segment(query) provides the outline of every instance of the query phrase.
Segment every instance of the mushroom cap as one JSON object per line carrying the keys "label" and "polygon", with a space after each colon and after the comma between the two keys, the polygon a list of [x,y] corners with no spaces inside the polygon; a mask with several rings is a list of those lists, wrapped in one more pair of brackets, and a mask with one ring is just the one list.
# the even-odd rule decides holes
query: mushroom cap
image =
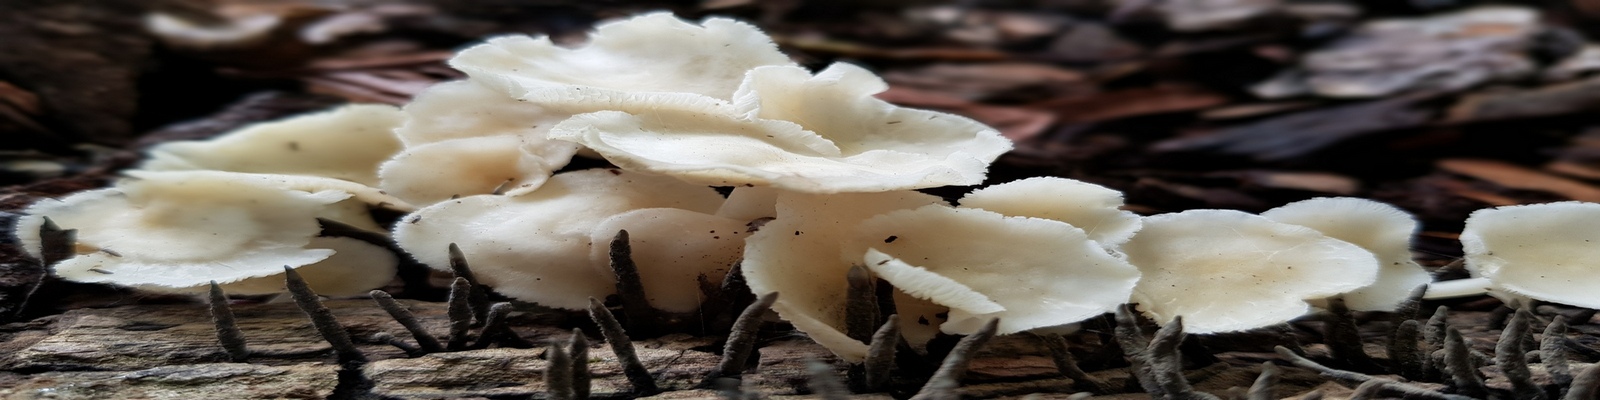
{"label": "mushroom cap", "polygon": [[1295,202],[1263,212],[1261,216],[1275,221],[1308,227],[1331,237],[1357,245],[1373,253],[1378,259],[1380,267],[1376,281],[1370,286],[1345,293],[1343,297],[1349,309],[1360,311],[1393,311],[1418,287],[1430,283],[1432,276],[1412,259],[1410,248],[1411,238],[1419,226],[1412,215],[1394,206],[1373,200],[1349,197],[1332,198],[1317,198]]}
{"label": "mushroom cap", "polygon": [[698,309],[704,297],[700,289],[700,279],[712,284],[720,284],[733,264],[740,260],[749,221],[735,220],[688,210],[672,208],[649,208],[629,211],[614,215],[599,223],[591,234],[590,258],[601,273],[615,281],[615,275],[609,265],[609,242],[622,230],[629,232],[632,257],[638,269],[649,303],[659,309],[671,312],[688,313]]}
{"label": "mushroom cap", "polygon": [[836,64],[812,76],[800,67],[780,66],[759,67],[750,71],[730,110],[709,106],[598,112],[578,115],[557,125],[550,133],[551,138],[578,142],[623,168],[675,176],[691,182],[720,186],[758,185],[811,193],[874,192],[981,183],[989,164],[1012,145],[993,129],[972,120],[950,114],[898,107],[871,96],[888,88],[882,80],[862,68],[847,64]]}
{"label": "mushroom cap", "polygon": [[851,266],[860,264],[866,247],[861,245],[856,252],[846,252],[840,246],[855,235],[854,229],[861,221],[885,212],[942,203],[938,197],[907,191],[895,192],[819,195],[789,192],[779,193],[776,204],[777,218],[767,223],[746,240],[742,271],[752,291],[759,295],[775,292],[781,293],[772,307],[781,317],[843,359],[857,361],[864,359],[867,349],[866,344],[848,337],[843,331],[845,322],[846,277]]}
{"label": "mushroom cap", "polygon": [[1065,222],[1086,231],[1090,238],[1108,248],[1116,249],[1142,227],[1142,220],[1137,214],[1119,209],[1124,205],[1123,193],[1102,186],[1076,180],[1053,177],[1035,177],[1004,183],[973,191],[959,200],[960,207],[983,209],[1008,216],[1041,218]]}
{"label": "mushroom cap", "polygon": [[[346,297],[363,295],[390,282],[397,271],[398,257],[387,249],[357,239],[341,237],[318,237],[312,239],[307,248],[333,250],[334,254],[328,258],[294,269],[318,295],[334,297]],[[278,274],[250,278],[219,285],[229,295],[255,295],[285,293],[285,277],[280,268]],[[163,292],[187,294],[203,294],[209,289],[209,285],[200,285],[187,288],[171,288],[155,286],[138,286],[139,289]]]}
{"label": "mushroom cap", "polygon": [[149,158],[138,168],[155,171],[203,170],[317,176],[345,180],[369,186],[378,186],[378,164],[401,150],[400,142],[391,131],[401,122],[401,113],[395,107],[384,105],[349,105],[327,111],[302,115],[280,120],[253,124],[208,140],[167,142],[149,149]]}
{"label": "mushroom cap", "polygon": [[895,211],[873,217],[858,225],[855,243],[868,244],[864,264],[905,293],[950,307],[949,320],[940,327],[946,334],[972,334],[993,318],[1000,318],[999,334],[1008,334],[1037,328],[1072,323],[1103,314],[1126,302],[1140,274],[1137,268],[1105,251],[1098,243],[1092,241],[1083,230],[1063,222],[1038,218],[1012,217],[981,209],[957,208],[935,204],[911,210]]}
{"label": "mushroom cap", "polygon": [[556,174],[537,190],[520,195],[477,195],[436,203],[404,217],[394,230],[396,241],[419,261],[436,269],[449,271],[448,244],[458,245],[480,281],[507,296],[556,308],[585,309],[588,297],[602,298],[615,290],[614,284],[591,256],[591,246],[607,246],[590,239],[596,226],[609,217],[631,210],[649,208],[676,208],[711,214],[720,204],[723,198],[710,188],[684,183],[668,177],[646,175],[611,169],[592,169]]}
{"label": "mushroom cap", "polygon": [[1246,330],[1284,322],[1304,314],[1310,307],[1304,300],[1324,298],[1371,285],[1378,274],[1377,260],[1373,254],[1353,244],[1328,237],[1313,229],[1274,221],[1260,216],[1232,210],[1192,210],[1183,212],[1145,217],[1144,227],[1121,247],[1129,261],[1143,273],[1132,297],[1146,313],[1163,324],[1182,315],[1186,332],[1207,333]]}
{"label": "mushroom cap", "polygon": [[[187,172],[145,172],[140,178],[121,181],[115,187],[77,193],[59,200],[43,200],[29,207],[17,226],[17,236],[30,256],[40,257],[39,229],[47,217],[64,229],[77,229],[76,255],[54,265],[55,273],[67,280],[180,291],[216,281],[223,284],[282,273],[284,265],[298,268],[328,259],[338,249],[307,247],[321,231],[317,217],[332,218],[355,225],[376,228],[360,203],[342,203],[351,194],[334,190],[311,192],[288,190],[246,174],[191,171]],[[372,267],[382,265],[382,259],[374,259]],[[372,268],[363,268],[365,274],[372,274]]]}
{"label": "mushroom cap", "polygon": [[521,137],[501,135],[455,139],[423,144],[409,147],[382,165],[382,190],[413,204],[433,204],[458,197],[493,193],[498,189],[507,194],[519,194],[536,189],[546,181],[553,171],[543,158],[531,155],[518,149]]}
{"label": "mushroom cap", "polygon": [[545,99],[625,98],[628,93],[672,93],[726,100],[732,97],[746,71],[762,65],[793,65],[788,57],[779,51],[770,38],[751,25],[726,18],[707,18],[698,25],[681,20],[665,11],[599,24],[584,45],[574,48],[557,47],[548,37],[508,36],[489,39],[486,43],[463,50],[449,62],[451,66],[510,97],[545,103]]}
{"label": "mushroom cap", "polygon": [[1587,308],[1600,308],[1600,301],[1591,290],[1600,282],[1600,260],[1600,232],[1593,228],[1600,225],[1600,204],[1570,201],[1564,202],[1500,207],[1475,211],[1469,217],[1460,238],[1465,255],[1466,267],[1474,276],[1488,278],[1496,290],[1552,302]]}
{"label": "mushroom cap", "polygon": [[723,204],[716,213],[717,216],[739,220],[752,221],[759,219],[776,217],[776,202],[780,191],[772,187],[756,186],[736,187],[731,191]]}
{"label": "mushroom cap", "polygon": [[192,179],[206,181],[246,181],[254,185],[262,185],[284,190],[307,192],[335,191],[347,193],[350,199],[376,207],[399,211],[410,211],[416,209],[410,203],[390,195],[380,189],[349,181],[315,176],[259,173],[249,173],[203,170],[179,171],[160,171],[128,170],[121,173],[133,179]]}

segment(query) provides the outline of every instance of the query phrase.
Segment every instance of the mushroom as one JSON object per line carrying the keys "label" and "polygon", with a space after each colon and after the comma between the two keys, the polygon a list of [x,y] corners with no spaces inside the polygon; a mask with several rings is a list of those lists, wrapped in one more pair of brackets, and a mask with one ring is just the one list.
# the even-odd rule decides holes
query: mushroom
{"label": "mushroom", "polygon": [[1103,314],[1126,302],[1140,274],[1131,264],[1106,252],[1100,244],[1089,239],[1087,232],[1064,222],[1040,218],[1012,217],[981,209],[957,208],[938,204],[891,212],[867,219],[854,229],[858,239],[844,245],[846,254],[860,254],[853,250],[867,245],[864,258],[867,267],[905,293],[951,308],[947,320],[939,329],[949,334],[972,334],[993,319],[1000,318],[999,335],[1072,323]]}
{"label": "mushroom", "polygon": [[882,80],[859,66],[839,63],[813,75],[802,68],[790,66],[762,66],[750,70],[735,96],[731,109],[683,104],[628,112],[606,111],[578,115],[553,127],[549,137],[580,143],[625,169],[670,175],[692,182],[718,186],[757,185],[810,193],[876,192],[981,183],[989,164],[1012,144],[993,129],[975,121],[951,114],[897,107],[872,96],[888,88]]}
{"label": "mushroom", "polygon": [[[854,230],[861,221],[886,212],[942,203],[938,197],[909,191],[873,193],[845,193],[825,195],[784,192],[776,197],[776,219],[767,223],[747,239],[742,263],[743,273],[752,291],[759,296],[775,292],[782,293],[772,307],[780,316],[843,359],[854,362],[864,359],[869,346],[844,334],[845,326],[846,275],[853,265],[862,265],[866,247],[862,245],[857,252],[846,252],[841,243],[856,234]],[[901,327],[909,329],[932,326],[914,323]],[[902,320],[916,317],[901,314]],[[923,336],[931,337],[931,331]]]}
{"label": "mushroom", "polygon": [[[591,169],[556,174],[537,190],[516,195],[475,195],[437,203],[403,217],[394,230],[396,241],[419,261],[438,270],[449,270],[448,245],[457,243],[482,283],[507,296],[551,307],[569,309],[586,309],[589,297],[601,298],[615,291],[614,280],[605,273],[607,262],[592,255],[592,247],[604,248],[615,231],[597,232],[596,227],[621,214],[638,209],[671,208],[706,214],[716,211],[723,198],[711,188],[687,184],[673,179],[609,169]],[[613,227],[642,228],[636,219],[610,221]],[[642,275],[657,260],[638,258]],[[606,238],[606,242],[594,243],[595,236]],[[666,244],[660,245],[661,252],[671,248]],[[655,231],[671,231],[664,226]]]}
{"label": "mushroom", "polygon": [[1162,324],[1182,316],[1186,331],[1193,333],[1229,332],[1263,327],[1293,319],[1307,312],[1310,307],[1305,300],[1325,298],[1371,285],[1377,277],[1379,266],[1375,256],[1361,247],[1329,237],[1311,228],[1273,221],[1261,216],[1230,210],[1191,210],[1182,212],[1145,217],[1142,229],[1121,247],[1129,261],[1143,273],[1131,297],[1143,311]]}
{"label": "mushroom", "polygon": [[1428,298],[1437,298],[1488,293],[1504,298],[1524,297],[1587,308],[1600,308],[1600,300],[1590,291],[1600,279],[1600,267],[1595,262],[1600,256],[1600,233],[1593,229],[1600,220],[1600,204],[1569,201],[1543,204],[1509,206],[1475,211],[1468,218],[1460,237],[1465,255],[1465,266],[1474,278],[1436,283],[1429,287]]}
{"label": "mushroom", "polygon": [[1316,198],[1292,203],[1263,212],[1262,216],[1274,221],[1303,226],[1316,230],[1330,237],[1351,243],[1366,249],[1377,257],[1380,267],[1376,281],[1370,286],[1345,293],[1342,297],[1350,309],[1360,311],[1394,311],[1410,294],[1414,289],[1430,282],[1433,278],[1411,258],[1410,246],[1411,238],[1418,228],[1416,219],[1402,209],[1380,202],[1361,198],[1342,197],[1338,198]]}
{"label": "mushroom", "polygon": [[996,185],[974,191],[959,200],[961,207],[982,209],[999,213],[1007,216],[1044,218],[1068,223],[1085,231],[1091,239],[1110,249],[1115,249],[1132,237],[1141,227],[1140,215],[1120,209],[1124,204],[1122,193],[1099,185],[1069,179],[1052,177],[1035,177]]}
{"label": "mushroom", "polygon": [[378,164],[398,152],[401,146],[392,131],[401,121],[401,113],[390,105],[350,105],[327,111],[301,115],[286,119],[253,124],[208,140],[167,142],[149,149],[149,158],[140,165],[139,169],[155,171],[204,170],[317,176],[345,180],[375,187],[378,183]]}
{"label": "mushroom", "polygon": [[[45,199],[29,207],[17,226],[17,236],[30,256],[41,257],[39,230],[47,217],[63,228],[78,230],[75,255],[54,265],[54,272],[64,279],[81,282],[107,283],[161,292],[192,293],[203,291],[211,280],[223,284],[224,288],[235,294],[260,294],[280,292],[284,265],[309,271],[308,282],[326,295],[354,294],[386,284],[395,272],[395,258],[381,247],[346,238],[319,238],[319,217],[374,231],[382,231],[367,214],[366,205],[350,199],[352,194],[336,190],[303,191],[285,188],[251,174],[224,173],[212,171],[168,172],[145,171],[110,188],[82,192],[57,200]],[[273,279],[279,282],[265,285],[252,278]]]}

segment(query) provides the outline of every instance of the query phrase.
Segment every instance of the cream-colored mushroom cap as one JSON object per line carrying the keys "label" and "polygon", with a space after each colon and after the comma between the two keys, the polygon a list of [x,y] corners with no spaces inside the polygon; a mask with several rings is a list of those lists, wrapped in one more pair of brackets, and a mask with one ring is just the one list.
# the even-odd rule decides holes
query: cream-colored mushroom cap
{"label": "cream-colored mushroom cap", "polygon": [[1479,210],[1471,214],[1460,237],[1466,259],[1466,268],[1476,277],[1487,278],[1493,293],[1499,291],[1551,302],[1589,308],[1600,308],[1600,296],[1595,296],[1594,289],[1600,282],[1600,232],[1600,204],[1574,201],[1542,204],[1511,206]]}
{"label": "cream-colored mushroom cap", "polygon": [[308,192],[334,191],[348,194],[350,199],[376,207],[400,211],[410,211],[416,209],[410,203],[390,195],[376,188],[349,181],[315,176],[259,173],[247,173],[205,170],[179,171],[163,171],[129,170],[121,173],[134,179],[189,179],[235,181],[247,181],[252,184],[268,186],[285,190]]}
{"label": "cream-colored mushroom cap", "polygon": [[378,186],[378,165],[400,150],[400,143],[392,131],[401,121],[401,113],[390,105],[350,105],[327,111],[303,115],[281,120],[259,123],[207,140],[167,142],[149,149],[149,158],[138,168],[156,171],[187,170],[207,170],[316,176],[345,180],[371,186]]}
{"label": "cream-colored mushroom cap", "polygon": [[993,318],[1001,319],[998,334],[1008,334],[1036,328],[1072,323],[1102,314],[1127,301],[1140,273],[1137,268],[1105,251],[1099,244],[1091,240],[1083,230],[1063,222],[1038,218],[1010,217],[986,210],[930,205],[911,210],[893,211],[861,222],[855,242],[868,245],[864,260],[871,270],[904,292],[951,308],[948,319],[940,329],[951,334],[972,334]]}
{"label": "cream-colored mushroom cap", "polygon": [[1010,216],[1044,218],[1068,223],[1085,231],[1091,239],[1109,248],[1116,248],[1133,236],[1143,225],[1139,215],[1119,209],[1125,204],[1121,192],[1098,185],[1070,179],[1051,177],[1035,177],[999,184],[971,192],[959,200],[960,207],[982,209]]}
{"label": "cream-colored mushroom cap", "polygon": [[855,236],[855,227],[862,221],[881,213],[942,203],[937,197],[909,191],[876,193],[844,193],[832,195],[817,195],[787,192],[779,194],[776,205],[777,218],[767,223],[747,239],[741,268],[752,291],[759,295],[776,292],[781,294],[772,308],[783,318],[840,357],[853,362],[864,359],[868,344],[849,338],[844,332],[845,317],[846,279],[851,266],[861,264],[866,246],[858,247],[858,251],[846,252],[840,247]]}
{"label": "cream-colored mushroom cap", "polygon": [[382,166],[382,187],[384,191],[416,204],[428,205],[459,197],[499,192],[504,194],[515,195],[534,190],[548,179],[551,170],[542,157],[533,156],[518,149],[522,141],[520,136],[501,135],[448,140],[409,147]]}
{"label": "cream-colored mushroom cap", "polygon": [[[44,200],[29,207],[17,227],[17,235],[27,251],[36,258],[40,256],[39,228],[47,217],[63,229],[77,229],[76,255],[54,265],[54,272],[66,280],[112,284],[184,293],[214,281],[230,285],[250,278],[281,275],[285,266],[300,268],[328,259],[343,247],[310,245],[321,231],[317,218],[330,218],[356,226],[376,229],[361,203],[345,201],[351,194],[332,190],[312,192],[285,189],[242,174],[199,172],[149,172],[109,188],[78,193],[59,200]],[[382,281],[359,289],[369,289],[387,282],[394,270],[394,263],[378,258],[353,266],[372,279],[382,276]],[[343,284],[323,282],[317,285],[339,292]],[[358,254],[371,254],[370,249],[353,249]],[[239,287],[245,294],[262,293]]]}
{"label": "cream-colored mushroom cap", "polygon": [[716,210],[723,198],[710,188],[684,183],[668,177],[652,176],[611,169],[591,169],[557,174],[537,190],[521,195],[476,195],[437,203],[402,218],[393,231],[397,242],[418,260],[436,269],[449,270],[448,244],[457,243],[481,283],[507,296],[551,307],[570,309],[586,309],[588,297],[602,298],[615,291],[614,283],[591,256],[591,246],[605,246],[610,242],[593,243],[591,236],[598,224],[615,215],[632,210],[648,208],[676,208],[708,214]]}
{"label": "cream-colored mushroom cap", "polygon": [[1433,278],[1412,259],[1410,248],[1411,238],[1418,228],[1415,218],[1405,211],[1391,205],[1367,199],[1347,197],[1333,198],[1317,198],[1295,202],[1263,212],[1262,216],[1275,221],[1308,227],[1331,237],[1357,245],[1373,253],[1378,259],[1380,267],[1377,280],[1370,286],[1345,293],[1343,297],[1349,309],[1361,311],[1393,311],[1416,288],[1430,282]]}
{"label": "cream-colored mushroom cap", "polygon": [[1374,255],[1361,247],[1329,237],[1310,228],[1273,221],[1260,216],[1232,210],[1191,210],[1185,212],[1145,217],[1143,228],[1121,248],[1131,262],[1143,273],[1132,298],[1148,314],[1159,322],[1168,322],[1179,316],[1183,317],[1186,331],[1193,333],[1229,332],[1257,328],[1284,322],[1306,313],[1310,309],[1305,300],[1324,298],[1371,285],[1377,277],[1378,265]]}
{"label": "cream-colored mushroom cap", "polygon": [[451,66],[465,72],[472,78],[509,96],[539,103],[560,103],[580,98],[614,98],[631,93],[670,93],[729,100],[749,69],[764,65],[793,65],[788,57],[780,52],[770,38],[751,25],[725,18],[707,18],[698,25],[681,20],[666,12],[658,12],[598,25],[585,44],[575,48],[558,47],[548,37],[508,36],[490,39],[486,43],[463,50],[450,61]]}
{"label": "cream-colored mushroom cap", "polygon": [[898,107],[871,96],[888,88],[882,80],[862,68],[847,64],[836,64],[814,75],[799,67],[781,66],[758,67],[750,71],[735,97],[731,115],[712,107],[600,112],[578,115],[556,126],[550,133],[551,138],[578,142],[623,168],[675,176],[692,182],[721,186],[758,185],[811,193],[873,192],[981,183],[991,162],[1012,147],[997,131],[973,120],[951,114]]}
{"label": "cream-colored mushroom cap", "polygon": [[703,278],[707,283],[720,284],[733,264],[740,260],[745,238],[749,236],[746,225],[749,221],[735,220],[688,210],[672,208],[650,208],[630,211],[615,215],[599,223],[591,235],[592,247],[589,255],[600,272],[614,280],[615,276],[610,267],[609,244],[619,231],[629,231],[632,255],[650,304],[665,311],[685,313],[697,310],[704,299],[699,281]]}

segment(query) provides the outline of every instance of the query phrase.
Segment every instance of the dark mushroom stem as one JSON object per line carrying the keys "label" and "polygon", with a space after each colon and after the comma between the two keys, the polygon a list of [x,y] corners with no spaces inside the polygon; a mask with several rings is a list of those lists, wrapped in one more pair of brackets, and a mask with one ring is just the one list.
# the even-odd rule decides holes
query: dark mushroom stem
{"label": "dark mushroom stem", "polygon": [[633,345],[620,324],[609,310],[598,299],[590,298],[589,315],[596,323],[609,346],[621,364],[624,375],[634,387],[634,394],[640,396],[648,396],[660,392],[653,377],[638,358]]}
{"label": "dark mushroom stem", "polygon": [[637,335],[649,337],[659,334],[665,319],[662,312],[650,304],[636,264],[632,257],[630,238],[627,230],[619,230],[610,243],[609,252],[610,266],[616,277],[617,296],[620,300],[623,312],[626,316],[627,330]]}
{"label": "dark mushroom stem", "polygon": [[1444,352],[1446,369],[1457,391],[1471,397],[1480,398],[1487,398],[1489,393],[1480,375],[1460,332],[1454,328],[1446,326],[1445,331],[1445,339]]}
{"label": "dark mushroom stem", "polygon": [[1427,356],[1420,344],[1420,323],[1415,319],[1402,321],[1395,331],[1387,347],[1387,351],[1396,368],[1399,375],[1408,379],[1418,381],[1426,379]]}
{"label": "dark mushroom stem", "polygon": [[466,278],[457,276],[452,282],[447,303],[447,314],[449,322],[449,333],[446,349],[450,351],[457,351],[465,349],[468,343],[468,332],[471,326],[474,312],[469,302],[470,282]]}
{"label": "dark mushroom stem", "polygon": [[1274,400],[1278,399],[1272,387],[1277,385],[1278,381],[1279,368],[1273,362],[1268,361],[1262,363],[1261,372],[1248,390],[1246,397],[1247,400]]}
{"label": "dark mushroom stem", "polygon": [[478,281],[468,265],[465,255],[455,243],[450,243],[448,247],[448,254],[449,264],[453,275],[457,278],[466,280],[469,284],[465,293],[467,300],[471,306],[472,326],[479,326],[486,323],[490,306],[486,289]]}
{"label": "dark mushroom stem", "polygon": [[225,293],[215,281],[210,282],[208,299],[210,312],[219,344],[228,355],[230,360],[234,362],[244,362],[249,358],[250,353],[246,345],[246,341],[238,325]]}
{"label": "dark mushroom stem", "polygon": [[999,318],[992,319],[976,332],[961,339],[944,359],[929,381],[911,398],[915,400],[954,400],[961,399],[957,391],[960,386],[960,380],[966,372],[980,348],[997,333]]}
{"label": "dark mushroom stem", "polygon": [[1540,348],[1540,359],[1551,379],[1564,394],[1572,386],[1573,378],[1568,362],[1567,351],[1564,342],[1567,332],[1566,318],[1557,314],[1544,330]]}
{"label": "dark mushroom stem", "polygon": [[0,322],[13,318],[19,318],[23,316],[31,300],[50,276],[49,269],[61,261],[73,257],[76,244],[76,229],[61,229],[49,217],[44,217],[38,233],[41,241],[41,256],[39,261],[40,271],[37,279],[30,283],[20,302],[6,315],[0,315]]}
{"label": "dark mushroom stem", "polygon": [[762,321],[762,315],[766,313],[776,301],[778,293],[774,292],[760,295],[755,302],[745,309],[736,320],[725,345],[722,358],[707,382],[723,377],[733,377],[741,375],[751,356],[754,351],[757,333]]}
{"label": "dark mushroom stem", "polygon": [[368,293],[372,299],[393,318],[407,330],[416,342],[419,349],[424,353],[434,353],[444,350],[443,346],[436,337],[425,330],[410,310],[398,302],[389,294],[381,290],[374,290]]}
{"label": "dark mushroom stem", "polygon": [[592,384],[592,375],[589,369],[589,347],[587,339],[581,329],[573,328],[572,336],[568,343],[568,352],[572,360],[572,374],[574,398],[581,400],[590,398]]}
{"label": "dark mushroom stem", "polygon": [[353,343],[348,333],[332,313],[320,300],[305,281],[293,268],[285,266],[286,286],[296,304],[309,317],[313,326],[319,333],[332,347],[336,354],[340,364],[348,366],[353,365],[364,364],[368,359]]}
{"label": "dark mushroom stem", "polygon": [[1545,398],[1543,391],[1533,381],[1531,372],[1528,366],[1525,354],[1531,349],[1526,348],[1526,343],[1532,335],[1530,321],[1533,317],[1528,305],[1524,305],[1515,311],[1502,332],[1495,351],[1496,363],[1512,386],[1512,390],[1517,399],[1541,400]]}
{"label": "dark mushroom stem", "polygon": [[877,392],[887,389],[895,359],[895,353],[900,341],[900,332],[897,316],[891,315],[888,320],[874,334],[871,340],[864,365],[864,389],[869,392]]}
{"label": "dark mushroom stem", "polygon": [[1113,394],[1113,389],[1103,381],[1088,374],[1079,367],[1074,357],[1069,350],[1067,340],[1060,334],[1047,333],[1034,335],[1044,346],[1049,353],[1053,362],[1060,373],[1074,381],[1074,387],[1079,390],[1101,394]]}
{"label": "dark mushroom stem", "polygon": [[509,315],[513,307],[509,302],[502,302],[491,305],[488,320],[480,331],[478,339],[469,348],[477,349],[486,348],[492,344],[498,343],[505,347],[522,348],[533,348],[534,344],[524,339],[510,328],[508,321]]}
{"label": "dark mushroom stem", "polygon": [[1377,371],[1381,369],[1374,360],[1365,353],[1356,323],[1342,296],[1335,296],[1327,299],[1327,309],[1329,317],[1324,325],[1326,341],[1333,358],[1344,364],[1348,369],[1362,371]]}
{"label": "dark mushroom stem", "polygon": [[875,280],[864,266],[854,265],[848,271],[846,278],[846,333],[848,337],[860,341],[865,342],[870,340],[875,330],[880,326],[878,305]]}
{"label": "dark mushroom stem", "polygon": [[573,384],[572,367],[573,361],[566,347],[557,342],[552,342],[547,348],[547,357],[548,365],[545,371],[544,378],[549,400],[575,400],[575,394]]}

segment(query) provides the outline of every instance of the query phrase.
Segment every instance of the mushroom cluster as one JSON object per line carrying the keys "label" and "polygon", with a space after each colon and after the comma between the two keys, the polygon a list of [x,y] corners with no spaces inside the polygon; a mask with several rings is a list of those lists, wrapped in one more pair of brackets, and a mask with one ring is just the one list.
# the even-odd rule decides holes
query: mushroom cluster
{"label": "mushroom cluster", "polygon": [[[433,86],[403,108],[357,105],[250,127],[206,141],[173,142],[151,149],[149,159],[114,186],[32,205],[16,232],[33,255],[40,256],[39,229],[49,222],[80,232],[75,256],[53,266],[63,279],[189,293],[214,280],[235,294],[280,292],[284,265],[297,269],[320,294],[351,295],[388,283],[399,257],[409,256],[435,269],[450,270],[451,244],[471,259],[479,280],[501,295],[554,308],[579,309],[618,290],[607,243],[622,235],[629,244],[651,306],[670,312],[689,313],[702,307],[701,285],[718,283],[737,264],[755,294],[782,293],[771,307],[783,318],[846,360],[862,360],[868,347],[847,325],[847,280],[852,273],[888,283],[907,342],[918,348],[938,334],[971,334],[997,318],[1000,334],[1069,326],[1131,302],[1160,323],[1182,318],[1190,333],[1228,332],[1273,325],[1305,314],[1323,299],[1339,295],[1354,310],[1390,311],[1430,278],[1409,256],[1416,220],[1395,207],[1359,198],[1325,198],[1293,203],[1258,215],[1228,210],[1196,210],[1143,217],[1124,210],[1120,191],[1065,178],[1033,178],[979,188],[952,204],[916,189],[983,184],[989,164],[1012,146],[993,128],[957,115],[900,107],[873,97],[888,85],[863,67],[838,62],[813,73],[789,60],[764,33],[745,23],[717,17],[695,23],[659,12],[599,25],[584,44],[564,48],[546,37],[506,36],[466,49],[449,62],[469,78]],[[1528,251],[1486,249],[1525,245],[1468,233],[1469,267],[1504,292],[1537,297],[1556,291],[1547,279],[1504,278]],[[323,229],[333,223],[392,237],[407,256]],[[1503,233],[1502,218],[1533,218],[1530,208],[1484,211],[1467,224]],[[564,170],[574,156],[601,157],[616,168]],[[384,228],[372,218],[371,207],[410,213]]]}

